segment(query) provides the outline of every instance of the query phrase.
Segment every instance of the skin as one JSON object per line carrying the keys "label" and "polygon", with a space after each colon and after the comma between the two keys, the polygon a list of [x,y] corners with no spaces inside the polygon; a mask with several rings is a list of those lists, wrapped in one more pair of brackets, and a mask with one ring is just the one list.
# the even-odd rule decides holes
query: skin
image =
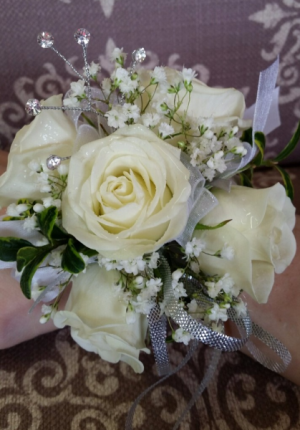
{"label": "skin", "polygon": [[[298,246],[297,253],[292,263],[283,274],[276,276],[275,283],[267,304],[259,305],[244,292],[243,298],[247,303],[251,319],[282,341],[291,353],[293,360],[283,375],[300,386],[300,321],[299,317],[300,301],[299,286],[300,268],[299,264],[300,258],[300,246]],[[34,311],[30,315],[28,312],[33,302],[28,300],[21,294],[19,283],[10,276],[11,270],[6,270],[0,270],[0,349],[5,349],[35,337],[52,331],[56,329],[51,320],[43,325],[38,323],[41,313],[41,304],[37,305]],[[7,159],[7,153],[0,150],[0,174],[5,171]],[[294,232],[298,244],[300,244],[300,216],[297,216],[296,225]],[[234,325],[226,322],[226,333],[233,336],[238,336]],[[63,309],[68,297],[70,286],[65,290],[59,308]],[[270,350],[264,349],[265,354],[270,354]],[[250,355],[246,348],[241,351]]]}

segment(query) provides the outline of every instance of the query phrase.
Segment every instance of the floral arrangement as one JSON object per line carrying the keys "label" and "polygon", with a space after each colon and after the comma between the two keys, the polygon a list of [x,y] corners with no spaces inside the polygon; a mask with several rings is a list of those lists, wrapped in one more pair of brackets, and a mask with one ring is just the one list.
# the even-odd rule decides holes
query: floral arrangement
{"label": "floral arrangement", "polygon": [[[70,326],[73,339],[81,346],[111,362],[125,361],[137,372],[143,372],[143,365],[139,358],[140,351],[150,352],[145,342],[149,326],[154,351],[161,374],[166,373],[168,363],[165,343],[182,342],[187,345],[193,339],[200,340],[218,349],[234,350],[246,343],[253,329],[246,304],[239,295],[243,290],[261,304],[267,301],[274,282],[274,273],[282,273],[294,258],[296,246],[292,231],[295,223],[295,209],[291,203],[292,185],[287,173],[277,164],[294,149],[300,134],[300,127],[287,146],[274,160],[264,160],[265,139],[262,130],[251,130],[251,121],[243,119],[245,104],[243,94],[236,89],[211,88],[197,80],[195,71],[185,68],[179,71],[163,67],[147,70],[140,66],[146,55],[143,48],[133,51],[131,64],[126,68],[126,55],[122,49],[115,49],[110,56],[115,68],[110,76],[103,78],[99,65],[87,62],[87,51],[90,35],[84,28],[75,33],[75,40],[82,46],[85,66],[82,74],[73,68],[80,79],[72,84],[66,96],[55,95],[44,101],[28,100],[26,111],[35,116],[34,120],[17,133],[9,154],[7,171],[0,179],[0,205],[7,208],[0,224],[0,268],[13,268],[12,275],[19,280],[23,294],[35,304],[44,301],[40,323],[46,323],[51,317],[58,328]],[[281,172],[285,184],[257,190],[252,187],[253,171],[260,166],[274,167]],[[224,333],[224,323],[231,318],[244,333],[241,339],[231,338]],[[53,49],[54,39],[50,33],[43,32],[38,37],[39,46]],[[59,308],[60,299],[70,281],[72,286],[65,309]]]}

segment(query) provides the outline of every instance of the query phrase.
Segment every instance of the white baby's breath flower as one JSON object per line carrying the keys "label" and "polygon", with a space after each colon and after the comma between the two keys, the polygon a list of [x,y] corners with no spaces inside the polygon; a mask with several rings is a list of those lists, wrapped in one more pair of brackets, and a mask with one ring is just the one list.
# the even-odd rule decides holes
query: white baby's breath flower
{"label": "white baby's breath flower", "polygon": [[80,101],[74,96],[70,96],[72,97],[65,98],[63,101],[63,106],[67,107],[71,107],[71,108],[75,107],[79,107],[80,105]]}
{"label": "white baby's breath flower", "polygon": [[141,117],[143,124],[147,127],[152,127],[156,126],[159,122],[161,118],[161,116],[157,113],[146,113],[141,116]]}
{"label": "white baby's breath flower", "polygon": [[223,173],[227,168],[225,161],[223,157],[224,156],[224,152],[222,151],[218,151],[208,160],[207,164],[209,168],[214,169],[221,173]]}
{"label": "white baby's breath flower", "polygon": [[191,334],[185,331],[181,328],[178,328],[172,335],[173,340],[176,342],[181,342],[188,346],[189,342],[192,338]]}
{"label": "white baby's breath flower", "polygon": [[167,84],[167,79],[164,67],[156,66],[151,74],[151,76],[154,80],[155,83],[162,84],[162,85]]}
{"label": "white baby's breath flower", "polygon": [[234,149],[234,153],[239,155],[244,156],[247,154],[247,149],[243,147],[245,146],[241,145],[238,145],[240,146],[236,146]]}
{"label": "white baby's breath flower", "polygon": [[59,174],[59,175],[63,176],[67,175],[69,169],[69,165],[65,163],[59,165],[57,170]]}
{"label": "white baby's breath flower", "polygon": [[43,204],[43,205],[46,209],[47,208],[53,205],[53,199],[52,197],[48,197],[43,199],[42,198]]}
{"label": "white baby's breath flower", "polygon": [[76,82],[72,82],[70,85],[71,90],[72,92],[72,96],[83,96],[85,92],[85,81],[83,80],[79,80]]}
{"label": "white baby's breath flower", "polygon": [[156,269],[158,265],[159,254],[158,252],[154,252],[151,254],[150,261],[148,263],[149,268],[154,269]]}
{"label": "white baby's breath flower", "polygon": [[[92,61],[89,67],[89,72],[90,76],[95,77],[99,71],[100,70],[100,66],[99,64]],[[83,71],[83,75],[86,76],[87,76],[86,68],[84,68]]]}
{"label": "white baby's breath flower", "polygon": [[230,306],[229,304],[223,305],[221,308],[216,302],[213,307],[213,308],[210,309],[210,313],[208,315],[209,320],[213,321],[217,321],[220,320],[225,322],[228,318],[227,314],[227,310]]}
{"label": "white baby's breath flower", "polygon": [[33,206],[33,208],[34,212],[39,213],[41,213],[45,208],[43,204],[37,203]]}
{"label": "white baby's breath flower", "polygon": [[180,281],[178,280],[183,276],[184,270],[182,269],[177,269],[176,271],[172,272],[172,279],[176,281]]}
{"label": "white baby's breath flower", "polygon": [[40,188],[40,192],[44,193],[48,193],[51,192],[51,186],[49,185],[42,185]]}
{"label": "white baby's breath flower", "polygon": [[168,123],[162,122],[164,123],[161,123],[158,130],[159,130],[160,135],[164,138],[173,134],[174,132],[174,128],[170,125]]}
{"label": "white baby's breath flower", "polygon": [[226,260],[232,261],[234,257],[234,250],[229,244],[225,243],[222,249],[220,254],[221,256],[221,258],[228,259]]}
{"label": "white baby's breath flower", "polygon": [[132,80],[129,76],[125,78],[124,78],[120,84],[119,85],[120,91],[126,95],[128,95],[136,90],[138,86],[138,81],[136,80]]}
{"label": "white baby's breath flower", "polygon": [[133,280],[135,281],[133,281],[136,288],[140,289],[144,287],[145,285],[145,278],[142,277],[142,276],[138,276]]}
{"label": "white baby's breath flower", "polygon": [[222,286],[222,282],[217,282],[207,281],[203,284],[207,287],[208,293],[211,298],[215,298],[218,295],[221,290]]}
{"label": "white baby's breath flower", "polygon": [[218,333],[223,333],[223,330],[222,325],[216,324],[218,323],[213,322],[211,325],[212,330],[213,330]]}
{"label": "white baby's breath flower", "polygon": [[159,278],[152,278],[146,282],[146,286],[149,292],[150,296],[150,297],[155,296],[160,291],[163,284],[162,285],[162,280]]}
{"label": "white baby's breath flower", "polygon": [[185,253],[187,258],[189,259],[192,257],[199,257],[200,253],[205,249],[206,245],[205,241],[202,239],[197,239],[195,236],[192,240],[192,241],[187,242],[186,246],[185,247]]}
{"label": "white baby's breath flower", "polygon": [[9,216],[14,217],[19,217],[19,213],[17,209],[16,210],[17,205],[15,203],[11,203],[13,204],[8,205],[6,210],[6,214]]}
{"label": "white baby's breath flower", "polygon": [[214,169],[206,168],[202,171],[203,176],[209,181],[212,181],[215,176],[216,172]]}
{"label": "white baby's breath flower", "polygon": [[175,280],[173,280],[172,283],[173,293],[176,299],[178,299],[181,297],[187,297],[187,295],[186,291],[182,282],[178,282]]}
{"label": "white baby's breath flower", "polygon": [[194,299],[192,300],[191,301],[191,302],[187,304],[189,312],[191,313],[195,313],[196,312],[198,307],[197,303],[195,299]]}
{"label": "white baby's breath flower", "polygon": [[38,174],[37,180],[39,184],[46,184],[44,185],[48,184],[48,180],[49,176],[48,173],[44,172],[42,172]]}
{"label": "white baby's breath flower", "polygon": [[100,255],[98,257],[98,263],[100,267],[102,267],[104,266],[107,271],[108,271],[116,269],[116,262],[107,258],[105,258]]}
{"label": "white baby's breath flower", "polygon": [[137,318],[137,314],[135,312],[131,311],[127,311],[126,314],[126,320],[127,324],[134,324],[136,322]]}
{"label": "white baby's breath flower", "polygon": [[28,210],[29,206],[27,204],[23,203],[24,204],[19,204],[16,206],[16,210],[17,210],[19,214],[21,214],[26,211]]}
{"label": "white baby's breath flower", "polygon": [[132,118],[133,120],[137,120],[140,116],[140,110],[138,106],[129,104],[130,103],[125,103],[123,106],[124,111],[125,111],[128,118]]}
{"label": "white baby's breath flower", "polygon": [[245,303],[240,299],[238,299],[239,301],[238,303],[233,306],[233,307],[236,312],[238,317],[246,317],[247,313],[247,307]]}
{"label": "white baby's breath flower", "polygon": [[123,58],[124,60],[125,61],[127,54],[123,52],[123,48],[117,48],[116,46],[112,52],[110,58],[112,62],[114,62],[118,59]]}
{"label": "white baby's breath flower", "polygon": [[40,162],[39,164],[37,161],[33,160],[31,160],[28,164],[29,169],[33,172],[39,172],[41,168]]}
{"label": "white baby's breath flower", "polygon": [[24,230],[29,231],[29,232],[32,231],[36,229],[38,225],[37,224],[37,219],[36,215],[32,215],[34,216],[29,217],[24,220],[24,224],[23,225]]}
{"label": "white baby's breath flower", "polygon": [[122,107],[123,106],[115,105],[111,110],[107,112],[104,116],[107,117],[107,121],[109,126],[115,128],[120,128],[125,127],[125,123],[128,119],[128,117]]}
{"label": "white baby's breath flower", "polygon": [[183,81],[187,81],[185,82],[190,83],[197,75],[197,73],[190,68],[189,69],[185,68],[184,67],[181,73]]}
{"label": "white baby's breath flower", "polygon": [[115,80],[119,82],[126,80],[128,77],[129,79],[129,72],[125,69],[121,67],[119,67],[111,74],[111,78],[114,82]]}

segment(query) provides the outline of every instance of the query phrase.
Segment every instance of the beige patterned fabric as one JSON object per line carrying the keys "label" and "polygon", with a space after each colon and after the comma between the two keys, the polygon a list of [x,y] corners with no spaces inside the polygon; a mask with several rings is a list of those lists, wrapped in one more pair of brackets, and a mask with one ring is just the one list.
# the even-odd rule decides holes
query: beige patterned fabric
{"label": "beige patterned fabric", "polygon": [[[248,107],[254,103],[256,94],[259,72],[269,66],[279,54],[281,59],[278,83],[281,87],[279,100],[282,126],[269,135],[267,151],[268,155],[274,155],[287,143],[300,118],[300,40],[299,36],[300,12],[300,0],[139,0],[38,0],[34,1],[10,0],[1,0],[0,35],[1,41],[0,62],[1,66],[0,83],[0,143],[2,149],[8,149],[15,133],[29,119],[24,113],[24,105],[30,97],[46,98],[54,93],[65,92],[71,80],[77,80],[76,75],[50,50],[40,48],[36,42],[36,34],[44,30],[50,31],[55,37],[55,46],[74,64],[80,69],[83,65],[80,48],[74,41],[73,34],[78,27],[86,27],[91,31],[92,37],[89,48],[89,59],[99,61],[104,75],[110,71],[109,54],[115,46],[124,47],[125,52],[130,52],[143,45],[149,54],[145,65],[150,68],[160,64],[176,68],[192,67],[197,71],[199,79],[212,86],[235,87],[243,91]],[[290,162],[300,161],[300,146],[290,160]]]}

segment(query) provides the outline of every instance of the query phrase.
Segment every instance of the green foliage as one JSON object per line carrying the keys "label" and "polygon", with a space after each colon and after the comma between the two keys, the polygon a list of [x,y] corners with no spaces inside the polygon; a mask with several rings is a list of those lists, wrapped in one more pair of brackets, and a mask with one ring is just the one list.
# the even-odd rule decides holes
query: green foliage
{"label": "green foliage", "polygon": [[85,265],[84,261],[80,255],[80,254],[76,249],[74,243],[74,238],[69,238],[67,246],[62,255],[62,266],[63,270],[67,271],[70,273],[77,274],[84,270],[85,269]]}
{"label": "green foliage", "polygon": [[25,267],[22,273],[20,283],[21,289],[26,298],[30,299],[31,297],[31,285],[32,279],[36,271],[40,265],[46,257],[49,251],[47,250],[39,250],[41,251],[37,253],[36,257],[31,260]]}
{"label": "green foliage", "polygon": [[299,122],[296,130],[293,136],[289,142],[286,146],[278,155],[274,160],[275,162],[279,162],[283,160],[289,156],[293,151],[296,147],[300,140],[300,122]]}
{"label": "green foliage", "polygon": [[50,206],[50,207],[41,212],[41,213],[37,214],[38,224],[41,231],[43,235],[47,237],[47,238],[51,243],[52,239],[52,233],[58,214],[58,209],[54,206]]}
{"label": "green foliage", "polygon": [[17,255],[18,251],[24,247],[32,246],[31,245],[31,243],[23,239],[11,237],[0,237],[0,260],[8,262],[12,262],[17,260]]}
{"label": "green foliage", "polygon": [[226,220],[214,226],[210,226],[206,225],[200,223],[196,224],[195,230],[213,230],[218,229],[224,226],[232,220],[230,219],[228,220]]}
{"label": "green foliage", "polygon": [[[294,194],[293,185],[289,175],[285,169],[277,164],[282,161],[290,155],[296,147],[300,139],[300,121],[292,138],[281,152],[273,159],[264,160],[265,146],[265,137],[263,133],[259,132],[255,132],[255,142],[258,148],[258,152],[254,159],[246,166],[239,171],[238,172],[240,178],[240,182],[242,186],[252,187],[254,169],[258,167],[268,167],[275,168],[281,175],[287,196],[293,200]],[[252,146],[252,128],[244,132],[241,139],[251,144]]]}

